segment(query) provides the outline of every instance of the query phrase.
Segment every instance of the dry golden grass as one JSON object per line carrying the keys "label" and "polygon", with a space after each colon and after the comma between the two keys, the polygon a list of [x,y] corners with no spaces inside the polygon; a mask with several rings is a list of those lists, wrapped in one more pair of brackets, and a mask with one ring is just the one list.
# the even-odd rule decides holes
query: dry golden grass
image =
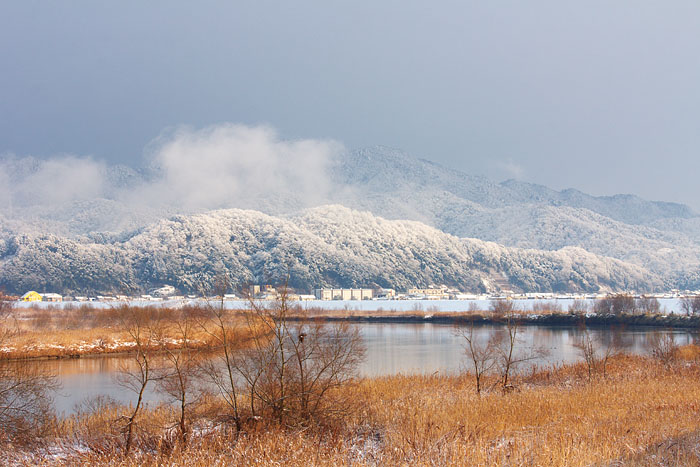
{"label": "dry golden grass", "polygon": [[[355,401],[354,410],[338,420],[318,426],[291,429],[263,423],[248,423],[240,436],[215,428],[204,418],[198,420],[200,428],[188,446],[169,445],[161,430],[171,417],[164,408],[143,418],[151,422],[150,447],[127,459],[121,458],[115,444],[104,443],[105,448],[53,459],[52,464],[146,466],[275,465],[296,466],[319,465],[453,465],[504,466],[677,465],[700,465],[697,453],[700,441],[700,369],[694,361],[680,361],[670,367],[647,357],[619,356],[611,360],[608,376],[588,380],[586,369],[581,364],[543,371],[518,379],[516,391],[505,394],[495,390],[477,396],[470,376],[396,376],[363,380],[341,390]],[[116,412],[105,411],[62,428],[77,433],[100,433],[100,426],[112,426]],[[199,410],[200,414],[211,413],[211,409]]]}
{"label": "dry golden grass", "polygon": [[678,358],[685,361],[695,361],[700,360],[700,346],[694,345],[685,345],[678,348],[677,355]]}
{"label": "dry golden grass", "polygon": [[390,378],[373,381],[366,389],[366,399],[383,401],[367,411],[367,418],[374,426],[393,427],[385,431],[386,443],[391,449],[384,451],[383,461],[387,463],[489,465],[590,465],[638,454],[653,444],[700,428],[700,387],[696,384],[700,375],[696,368],[681,368],[671,372],[651,361],[632,357],[625,357],[614,361],[609,379],[585,383],[580,379],[562,379],[557,373],[546,378],[539,374],[517,392],[509,394],[492,393],[480,398],[476,396],[468,380],[451,378]]}
{"label": "dry golden grass", "polygon": [[[126,308],[120,307],[101,309],[88,306],[71,308],[36,308],[16,309],[9,318],[2,323],[2,329],[10,331],[0,343],[0,357],[12,359],[35,358],[55,358],[128,352],[133,350],[134,344],[120,319],[124,315]],[[130,310],[159,313],[165,322],[163,338],[175,347],[178,335],[176,327],[168,326],[181,318],[182,309],[129,308]],[[216,332],[213,322],[202,319],[193,327],[194,332],[189,343],[191,347],[206,350],[216,347],[211,332]],[[247,333],[241,325],[239,329],[234,326],[238,338],[244,338]],[[193,308],[194,312],[205,312],[205,309]],[[229,312],[236,320],[237,310]]]}

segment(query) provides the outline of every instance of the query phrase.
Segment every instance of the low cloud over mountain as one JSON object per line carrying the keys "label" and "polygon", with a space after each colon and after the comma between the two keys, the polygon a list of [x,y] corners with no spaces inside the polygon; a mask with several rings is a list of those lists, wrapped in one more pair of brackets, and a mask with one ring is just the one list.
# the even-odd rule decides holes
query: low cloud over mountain
{"label": "low cloud over mountain", "polygon": [[[118,282],[132,289],[161,282],[175,282],[186,288],[194,287],[194,269],[181,269],[195,258],[203,278],[223,269],[243,280],[262,280],[268,264],[286,264],[293,258],[305,265],[294,279],[301,285],[390,285],[398,287],[432,282],[449,283],[475,289],[491,288],[493,275],[505,275],[513,287],[529,290],[651,289],[697,287],[700,282],[700,219],[686,205],[649,201],[630,195],[596,197],[574,190],[557,191],[516,180],[497,183],[382,147],[348,151],[338,142],[317,140],[284,141],[271,128],[223,125],[198,130],[179,128],[161,136],[147,148],[143,167],[110,166],[88,157],[61,156],[48,160],[4,156],[0,185],[0,225],[2,282],[14,291],[33,283],[37,288],[60,287],[70,290],[115,290]],[[177,237],[148,236],[167,225],[178,226],[211,222],[218,226],[214,237],[234,239],[227,242],[171,244]],[[338,249],[339,238],[346,238],[346,232],[332,227],[348,217],[368,235],[376,228],[377,245],[362,241],[363,252],[349,257],[357,240],[348,238],[349,246]],[[467,244],[491,251],[467,260],[458,255]],[[437,239],[430,248],[407,241],[416,234]],[[145,244],[176,253],[150,259]],[[399,239],[382,229],[388,225],[406,230],[406,238]],[[409,254],[430,259],[429,263],[411,262]],[[234,260],[240,256],[256,258],[251,264]],[[573,274],[566,278],[567,264],[577,265]],[[303,227],[305,233],[297,238],[288,234]],[[208,211],[241,207],[252,211]],[[456,262],[452,256],[438,252],[452,251],[462,259]],[[394,224],[382,219],[418,221]],[[231,259],[219,264],[225,250]],[[240,237],[252,239],[244,244],[237,243]],[[493,258],[508,257],[505,264]]]}

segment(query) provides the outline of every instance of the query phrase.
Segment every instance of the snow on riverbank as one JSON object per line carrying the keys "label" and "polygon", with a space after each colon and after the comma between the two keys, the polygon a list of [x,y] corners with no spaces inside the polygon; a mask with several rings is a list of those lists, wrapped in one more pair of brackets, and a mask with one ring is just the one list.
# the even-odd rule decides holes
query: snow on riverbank
{"label": "snow on riverbank", "polygon": [[[420,312],[465,312],[470,310],[487,311],[491,305],[492,300],[353,300],[349,301],[337,300],[322,301],[318,300],[307,301],[295,302],[304,309],[317,309],[354,311],[405,312],[413,311]],[[93,301],[87,302],[16,302],[17,308],[30,308],[35,307],[60,309],[66,307],[90,306],[97,308],[114,308],[127,304],[133,306],[173,308],[177,308],[188,305],[203,306],[208,303],[202,299],[186,300],[172,300],[156,301],[136,300],[125,302],[118,301],[108,302]],[[565,312],[574,301],[573,299],[540,300],[524,299],[512,300],[518,310],[531,311],[537,307],[548,305],[559,307]],[[679,299],[659,299],[661,314],[683,314]],[[223,305],[228,309],[245,309],[250,306],[247,300],[226,300]],[[596,300],[577,300],[592,307]],[[214,306],[218,306],[219,302],[210,302]]]}

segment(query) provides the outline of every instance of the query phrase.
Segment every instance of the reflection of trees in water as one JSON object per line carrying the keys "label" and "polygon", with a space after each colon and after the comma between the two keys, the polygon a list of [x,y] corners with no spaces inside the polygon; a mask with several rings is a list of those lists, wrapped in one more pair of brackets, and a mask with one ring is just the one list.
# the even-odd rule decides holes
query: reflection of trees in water
{"label": "reflection of trees in water", "polygon": [[635,333],[625,332],[624,327],[618,326],[611,326],[603,329],[596,329],[593,333],[600,343],[606,348],[612,347],[620,350],[624,352],[625,351],[631,350],[637,347],[637,341],[635,338]]}
{"label": "reflection of trees in water", "polygon": [[68,376],[82,374],[105,373],[116,373],[122,365],[133,365],[132,359],[126,356],[98,356],[100,357],[76,358],[71,358],[51,360],[20,361],[12,362],[12,364],[30,366],[61,376]]}
{"label": "reflection of trees in water", "polygon": [[[354,325],[359,327],[368,344],[377,346],[382,351],[372,357],[390,359],[394,358],[391,350],[392,346],[401,346],[401,354],[394,356],[402,361],[414,354],[410,351],[412,347],[422,352],[435,353],[434,358],[423,358],[421,362],[429,365],[445,364],[444,360],[449,358],[451,350],[460,348],[458,340],[452,335],[452,326],[432,323],[389,324],[371,323],[362,323]],[[548,327],[527,325],[520,330],[524,346],[540,345],[553,349],[548,362],[574,361],[578,359],[578,354],[572,345],[581,337],[581,330],[575,327]],[[12,362],[19,365],[37,365],[44,369],[61,377],[69,377],[73,375],[102,373],[107,374],[116,373],[121,365],[133,363],[128,356],[113,356],[24,362]],[[648,336],[655,331],[669,332],[652,328],[590,327],[589,331],[594,338],[604,346],[616,345],[624,352],[642,353],[648,351]],[[700,335],[695,331],[678,329],[673,331],[675,341],[681,345],[700,342]],[[492,324],[475,325],[475,331],[479,340],[486,341],[500,327]],[[383,367],[379,361],[375,367]],[[427,367],[424,371],[436,371]]]}
{"label": "reflection of trees in water", "polygon": [[643,337],[644,339],[645,348],[648,349],[655,347],[660,337],[670,334],[673,336],[673,340],[675,344],[680,346],[693,344],[697,345],[700,344],[699,338],[700,337],[696,331],[686,330],[662,329],[645,333]]}

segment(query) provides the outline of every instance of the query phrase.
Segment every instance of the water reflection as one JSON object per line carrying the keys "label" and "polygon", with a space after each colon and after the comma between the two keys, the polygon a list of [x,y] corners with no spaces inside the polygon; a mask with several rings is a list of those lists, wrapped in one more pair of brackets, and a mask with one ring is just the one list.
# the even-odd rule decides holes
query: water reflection
{"label": "water reflection", "polygon": [[[433,323],[406,324],[363,323],[358,325],[367,345],[367,358],[359,370],[363,376],[377,376],[401,373],[452,373],[464,368],[463,339],[457,335],[453,326]],[[24,365],[37,365],[58,375],[63,387],[54,400],[58,413],[72,413],[76,404],[88,398],[104,395],[123,403],[129,403],[134,399],[133,394],[117,384],[114,378],[121,366],[132,364],[128,356],[103,357],[25,362],[17,363]],[[519,346],[524,349],[537,347],[546,349],[547,354],[527,363],[540,366],[573,362],[581,360],[580,351],[574,346],[583,333],[579,328],[560,327],[523,326],[519,333]],[[695,342],[696,334],[688,330],[659,331],[647,328],[590,328],[589,334],[605,347],[615,345],[628,353],[644,353],[648,351],[649,341],[654,332],[671,333],[678,344],[689,344]],[[475,327],[477,339],[484,342],[501,327],[489,325]],[[153,392],[153,386],[146,396],[146,403],[154,403],[161,397]]]}
{"label": "water reflection", "polygon": [[[464,361],[463,339],[456,334],[453,326],[433,323],[411,324],[372,324],[359,324],[368,347],[368,357],[361,370],[363,375],[374,376],[403,373],[414,373],[455,372],[463,368]],[[583,330],[576,328],[564,327],[522,326],[518,332],[519,338],[518,346],[522,349],[545,349],[545,354],[528,363],[542,366],[575,362],[581,360],[580,351],[575,346],[582,336]],[[613,345],[625,352],[641,354],[648,352],[650,338],[654,332],[671,333],[678,344],[682,345],[695,342],[695,333],[688,330],[655,330],[647,328],[618,328],[591,328],[587,331],[604,348]],[[480,342],[486,342],[493,333],[502,328],[494,325],[484,325],[475,327],[475,338]]]}

